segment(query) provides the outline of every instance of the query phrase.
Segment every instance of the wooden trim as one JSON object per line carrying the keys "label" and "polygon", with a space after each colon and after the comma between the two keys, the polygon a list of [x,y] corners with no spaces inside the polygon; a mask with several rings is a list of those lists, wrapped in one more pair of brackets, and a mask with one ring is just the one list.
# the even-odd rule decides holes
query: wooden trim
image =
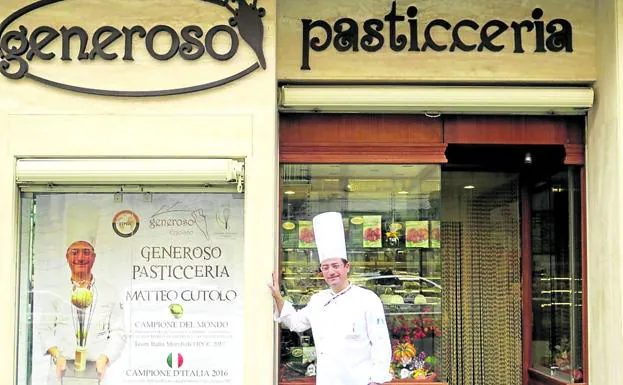
{"label": "wooden trim", "polygon": [[451,116],[445,118],[444,131],[444,142],[460,144],[506,144],[541,145],[564,144],[569,143],[569,136],[566,119],[562,118],[531,116]]}
{"label": "wooden trim", "polygon": [[588,385],[588,382],[578,383],[570,383],[561,380],[549,375],[543,373],[535,369],[531,368],[529,370],[529,385]]}
{"label": "wooden trim", "polygon": [[447,163],[445,152],[447,145],[440,143],[427,145],[393,145],[389,146],[353,145],[315,146],[311,147],[292,145],[283,145],[280,150],[280,163],[373,163],[414,164]]}
{"label": "wooden trim", "polygon": [[311,385],[316,383],[316,377],[301,377],[300,379],[292,380],[284,380],[278,381],[279,385]]}
{"label": "wooden trim", "polygon": [[[387,383],[394,384],[402,384],[425,385],[448,385],[448,382],[426,382],[421,380],[409,379],[394,379]],[[279,385],[316,385],[316,377],[303,377],[297,380],[283,381],[279,381]]]}
{"label": "wooden trim", "polygon": [[524,179],[521,184],[520,197],[521,201],[521,259],[522,315],[522,367],[523,371],[522,378],[522,384],[527,385],[529,378],[528,370],[532,365],[532,330],[533,326],[532,301],[532,249],[531,226],[531,203],[530,194],[527,183],[528,181]]}
{"label": "wooden trim", "polygon": [[585,163],[584,144],[564,144],[565,151],[565,155],[564,164],[569,165],[584,165]]}
{"label": "wooden trim", "polygon": [[521,116],[449,116],[444,118],[444,142],[459,144],[493,144],[537,145],[574,144],[580,145],[584,143],[584,128],[577,119],[567,117]]}
{"label": "wooden trim", "polygon": [[577,116],[573,117],[566,117],[567,131],[567,143],[574,144],[585,144],[585,129],[587,125],[586,118],[585,116]]}
{"label": "wooden trim", "polygon": [[584,120],[572,117],[515,116],[446,116],[434,119],[417,115],[363,114],[281,114],[279,119],[280,125],[280,163],[405,163],[414,164],[447,163],[445,151],[448,144],[520,145],[563,145],[566,151],[565,164],[584,165]]}
{"label": "wooden trim", "polygon": [[329,115],[281,114],[280,119],[280,163],[367,163],[418,164],[447,163],[445,152],[447,145],[443,143],[443,127],[441,119],[433,119],[416,115],[385,115],[381,114],[365,115],[334,114]]}
{"label": "wooden trim", "polygon": [[587,278],[587,212],[586,189],[586,172],[585,167],[582,167],[580,171],[581,197],[581,248],[582,270],[581,274],[582,280],[582,344],[583,360],[582,365],[583,381],[588,384],[589,381],[589,367],[588,330],[588,292],[587,287],[588,283]]}
{"label": "wooden trim", "polygon": [[279,119],[280,127],[280,144],[285,145],[296,143],[313,145],[334,144],[350,144],[389,145],[399,143],[417,144],[426,143],[442,143],[442,120],[427,118],[420,115],[349,114],[281,114]]}

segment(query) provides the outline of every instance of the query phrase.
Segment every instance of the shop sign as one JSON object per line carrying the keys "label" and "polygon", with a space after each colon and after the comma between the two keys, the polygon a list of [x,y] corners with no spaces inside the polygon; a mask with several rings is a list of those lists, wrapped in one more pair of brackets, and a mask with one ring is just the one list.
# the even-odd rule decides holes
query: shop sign
{"label": "shop sign", "polygon": [[541,84],[545,82],[590,83],[596,79],[595,52],[596,45],[594,4],[583,0],[529,0],[518,2],[514,0],[467,0],[459,2],[455,0],[361,0],[336,4],[333,0],[317,0],[310,2],[280,0],[277,5],[279,9],[277,45],[278,80],[285,82],[317,82],[321,83],[370,82],[532,82]]}
{"label": "shop sign", "polygon": [[[63,26],[58,28],[42,25],[30,30],[22,25],[13,30],[7,30],[8,26],[28,14],[50,5],[71,0],[41,0],[17,10],[0,23],[0,73],[10,79],[17,80],[25,77],[47,85],[73,91],[91,94],[110,96],[141,97],[173,95],[200,91],[224,85],[239,79],[260,68],[265,69],[266,65],[263,49],[263,38],[264,30],[262,19],[265,15],[265,8],[257,8],[257,1],[237,0],[235,9],[228,0],[196,0],[208,6],[226,8],[232,15],[227,24],[209,26],[189,25],[177,30],[167,24],[162,24],[146,27],[141,25],[121,26],[103,25],[91,32],[80,26]],[[30,63],[35,59],[46,61],[58,60],[63,61],[111,61],[120,60],[131,62],[135,60],[135,50],[144,49],[152,60],[168,61],[178,57],[186,61],[205,60],[227,61],[235,57],[241,43],[239,38],[252,49],[257,58],[257,62],[243,70],[227,77],[188,87],[174,89],[139,91],[105,90],[66,84],[38,76],[30,70]],[[218,52],[214,43],[219,37],[228,39],[230,47],[224,52]],[[164,36],[169,42],[164,50],[160,47],[156,47],[155,40]],[[51,47],[55,41],[60,49],[54,51]],[[111,48],[122,46],[122,51]]]}
{"label": "shop sign", "polygon": [[[572,25],[567,19],[555,18],[548,21],[543,19],[544,11],[540,8],[534,8],[529,19],[507,22],[497,19],[488,20],[480,24],[472,19],[462,19],[453,24],[442,18],[434,19],[422,25],[418,22],[418,8],[414,4],[408,7],[405,14],[396,11],[396,1],[392,1],[390,10],[382,19],[372,18],[359,22],[351,18],[344,17],[337,20],[332,25],[324,20],[301,19],[302,27],[302,49],[301,70],[310,70],[310,49],[319,52],[332,48],[338,52],[357,51],[375,52],[385,48],[397,52],[405,50],[412,52],[434,51],[495,52],[511,49],[514,54],[525,54],[524,41],[531,38],[534,42],[534,52],[544,53],[551,52],[573,52],[572,35]],[[434,29],[448,34],[451,44],[438,42],[433,36]],[[500,43],[498,38],[504,34],[512,34],[514,43],[510,46]],[[408,23],[408,34],[397,33],[397,24]],[[468,40],[464,31],[476,32],[475,38]]]}

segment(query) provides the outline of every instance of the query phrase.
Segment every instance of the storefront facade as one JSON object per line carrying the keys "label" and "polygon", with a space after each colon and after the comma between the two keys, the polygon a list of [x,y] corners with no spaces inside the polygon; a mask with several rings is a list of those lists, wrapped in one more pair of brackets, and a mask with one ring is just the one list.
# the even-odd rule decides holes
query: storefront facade
{"label": "storefront facade", "polygon": [[[623,334],[620,313],[621,246],[617,245],[619,137],[618,1],[593,5],[582,1],[534,3],[446,2],[363,1],[355,3],[272,1],[235,3],[212,1],[125,3],[64,1],[35,3],[13,0],[0,5],[4,61],[0,100],[2,183],[2,273],[3,305],[2,339],[12,344],[3,354],[1,383],[33,384],[32,339],[28,335],[29,315],[37,312],[27,293],[44,267],[26,262],[50,253],[38,243],[51,237],[54,221],[43,217],[47,197],[63,196],[67,219],[86,193],[107,194],[130,211],[138,213],[141,224],[112,244],[96,246],[100,275],[116,276],[114,265],[100,261],[107,250],[136,250],[159,242],[183,254],[186,243],[175,244],[178,233],[146,239],[153,201],[170,208],[187,199],[203,207],[223,230],[201,247],[230,242],[235,257],[225,274],[237,291],[236,307],[223,317],[229,322],[236,359],[215,358],[212,377],[193,364],[192,356],[175,345],[156,346],[151,353],[138,343],[163,342],[137,337],[142,328],[134,324],[128,344],[145,360],[132,362],[116,380],[147,383],[164,380],[169,370],[197,370],[176,375],[203,376],[208,383],[223,375],[229,383],[310,383],[310,371],[285,378],[283,368],[293,350],[272,320],[272,300],[265,285],[275,268],[299,305],[305,302],[301,290],[313,291],[314,246],[299,237],[316,211],[341,210],[351,225],[396,234],[396,239],[351,239],[354,274],[365,277],[371,265],[414,273],[417,279],[431,279],[427,312],[440,315],[429,336],[443,345],[416,344],[418,351],[440,356],[433,380],[453,383],[498,383],[484,370],[477,375],[487,381],[469,380],[445,359],[458,350],[455,330],[484,324],[449,322],[463,305],[450,303],[438,287],[464,267],[441,262],[452,244],[447,236],[457,229],[443,224],[466,200],[444,201],[444,193],[464,183],[461,178],[513,181],[508,238],[518,246],[505,252],[517,263],[508,273],[514,295],[498,306],[511,308],[516,334],[496,365],[508,369],[510,382],[615,384],[623,374],[616,363]],[[509,157],[519,154],[521,162],[552,169],[548,193],[568,192],[562,225],[563,265],[579,263],[563,274],[571,286],[540,289],[569,291],[571,343],[568,352],[575,361],[560,378],[553,365],[556,339],[533,345],[526,307],[534,308],[531,286],[534,246],[535,216],[525,207],[542,208],[543,199],[525,194],[526,176],[535,176]],[[150,279],[149,260],[141,251],[127,251],[137,255],[120,264],[118,273],[132,285],[159,284],[160,289],[174,290],[176,277]],[[423,288],[385,281],[379,285],[389,309],[411,313]],[[531,349],[552,352],[542,376],[527,373],[536,360]],[[219,200],[240,227],[236,236],[229,234],[223,210],[206,208]],[[219,289],[228,284],[193,280],[185,283]],[[237,170],[224,182],[213,177],[232,165]],[[422,233],[425,226],[428,239],[406,239],[407,229]],[[294,343],[311,358],[309,338]],[[78,158],[93,168],[84,170],[64,161]],[[485,348],[472,362],[492,359]],[[125,225],[122,214],[113,218],[113,227]],[[486,297],[468,309],[485,309]],[[145,302],[172,305],[170,298]],[[25,226],[28,218],[41,226]],[[469,279],[487,279],[484,273]]]}
{"label": "storefront facade", "polygon": [[[127,159],[170,162],[171,158],[188,163],[168,176],[150,162],[156,184],[174,176],[173,190],[153,190],[154,203],[180,192],[196,196],[197,192],[184,191],[184,184],[210,183],[210,159],[234,160],[245,164],[244,193],[237,193],[236,183],[228,185],[228,195],[245,198],[231,209],[232,224],[236,214],[236,246],[221,257],[229,259],[229,286],[236,287],[235,315],[228,324],[236,339],[253,340],[253,344],[231,352],[235,360],[218,359],[223,365],[196,366],[197,354],[179,346],[124,346],[135,351],[135,359],[152,355],[159,356],[154,365],[136,363],[137,372],[126,374],[133,382],[166,378],[174,363],[178,369],[216,369],[215,376],[237,378],[236,382],[253,383],[258,377],[270,379],[273,373],[272,334],[267,332],[273,329],[271,299],[255,297],[270,276],[275,247],[276,195],[277,155],[276,150],[275,76],[276,2],[262,2],[265,13],[254,27],[263,27],[262,47],[266,69],[260,67],[258,57],[241,36],[238,27],[228,26],[233,13],[221,5],[198,1],[176,2],[82,2],[66,1],[40,7],[19,17],[4,32],[26,26],[29,36],[37,27],[47,26],[59,32],[62,27],[80,27],[88,34],[86,51],[92,51],[94,33],[101,27],[110,26],[122,33],[123,27],[142,26],[146,32],[141,38],[139,31],[134,34],[133,61],[122,60],[126,52],[123,36],[103,51],[117,55],[116,59],[103,60],[101,56],[80,62],[80,37],[72,37],[71,61],[64,61],[61,35],[42,51],[56,53],[49,62],[35,56],[28,64],[28,73],[60,83],[86,88],[119,91],[158,91],[183,88],[221,81],[258,63],[253,72],[226,85],[200,92],[161,97],[114,97],[72,92],[49,86],[27,77],[15,80],[2,76],[2,127],[3,211],[8,217],[2,225],[7,254],[18,255],[18,229],[15,222],[23,213],[23,196],[15,185],[18,158],[43,158],[126,159],[122,171],[131,172]],[[141,221],[137,233],[130,238],[115,237],[117,242],[125,240],[139,248],[146,246],[173,246],[172,253],[185,251],[178,246],[223,247],[213,234],[211,242],[198,238],[183,246],[186,235],[171,235],[171,231],[183,232],[194,229],[192,237],[201,236],[200,228],[184,226],[192,218],[189,211],[182,217],[160,216],[166,223],[183,226],[150,228],[150,218],[156,211],[133,208],[133,195],[128,193],[119,205],[136,213]],[[94,274],[122,287],[159,283],[160,279],[133,277],[133,267],[128,265],[111,274],[104,271],[120,261],[112,262],[101,235],[95,247],[98,261],[94,264]],[[187,60],[177,54],[166,60],[161,56],[181,41],[181,30],[190,24],[201,28],[203,36],[200,40],[204,54],[196,60]],[[12,347],[11,353],[3,357],[1,383],[23,382],[29,371]],[[3,259],[2,288],[13,294],[3,297],[3,305],[13,309],[21,300],[16,291],[16,258]],[[10,310],[3,319],[2,339],[12,346],[25,346],[13,329],[18,321]],[[178,263],[169,258],[148,262],[129,262],[148,267],[157,263],[214,266],[220,263],[203,259],[177,259]],[[161,204],[169,206],[180,200],[183,210],[202,208],[214,226],[214,212],[194,198],[178,198]],[[67,264],[63,262],[65,251],[60,249],[55,258],[59,268],[35,266],[35,275],[54,271],[67,282]],[[190,301],[177,303],[184,305],[186,316],[177,320],[163,306],[161,316],[147,316],[146,320],[183,322],[188,319]],[[11,0],[1,4],[3,19],[31,3]],[[170,278],[171,290],[197,284],[198,279]],[[212,36],[214,54],[205,49],[207,33],[215,27],[225,31]],[[138,236],[158,231],[163,239],[140,242]],[[108,196],[106,205],[114,203],[112,191],[91,190]],[[164,26],[155,38],[146,36],[157,26]],[[113,234],[110,223],[106,226],[101,224],[98,231]],[[190,379],[205,373],[189,372],[186,377]],[[218,54],[230,54],[232,58],[217,60]],[[32,372],[41,380],[41,371],[40,367]],[[83,170],[82,176],[93,175],[93,170]],[[171,352],[176,357],[168,364],[167,358]],[[17,62],[13,62],[9,72],[15,72]],[[32,353],[37,361],[43,352]],[[230,364],[236,367],[236,372],[226,369]],[[234,318],[249,321],[234,324]],[[214,175],[223,172],[217,165]],[[177,352],[183,356],[184,364],[178,359]],[[76,195],[66,197],[76,203]],[[92,321],[91,332],[98,326]],[[198,194],[214,193],[208,189]],[[103,33],[101,41],[111,34]],[[149,39],[156,42],[148,48]],[[198,52],[199,42],[192,52]],[[49,363],[42,370],[49,371]]]}

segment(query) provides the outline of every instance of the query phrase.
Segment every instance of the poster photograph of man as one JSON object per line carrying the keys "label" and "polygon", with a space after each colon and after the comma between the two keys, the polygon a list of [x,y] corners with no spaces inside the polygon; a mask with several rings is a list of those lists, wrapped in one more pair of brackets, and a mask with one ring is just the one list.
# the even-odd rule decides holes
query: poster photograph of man
{"label": "poster photograph of man", "polygon": [[[31,385],[124,385],[154,383],[184,385],[198,382],[223,384],[238,383],[240,374],[228,358],[242,347],[242,241],[243,200],[235,200],[233,194],[155,194],[149,202],[140,194],[126,194],[120,202],[111,194],[102,193],[92,194],[69,193],[65,194],[39,194],[36,198],[31,251],[32,285],[32,322],[27,325],[32,336],[31,363]],[[223,226],[221,214],[224,210],[231,213],[227,226]],[[150,221],[162,225],[149,226]]]}
{"label": "poster photograph of man", "polygon": [[124,308],[116,289],[100,275],[95,274],[93,269],[98,259],[96,250],[99,214],[97,208],[76,204],[65,209],[65,241],[68,245],[64,257],[66,270],[55,272],[53,277],[45,277],[45,271],[40,273],[43,282],[49,279],[42,291],[35,290],[34,317],[35,338],[39,341],[44,355],[49,356],[50,366],[47,379],[47,384],[79,385],[106,384],[107,370],[120,356],[126,343],[127,337],[123,319]]}

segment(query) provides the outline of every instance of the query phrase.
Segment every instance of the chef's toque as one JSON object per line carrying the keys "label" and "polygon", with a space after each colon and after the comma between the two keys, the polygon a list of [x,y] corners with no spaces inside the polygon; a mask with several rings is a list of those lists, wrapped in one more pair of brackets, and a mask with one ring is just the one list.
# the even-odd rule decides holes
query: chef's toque
{"label": "chef's toque", "polygon": [[95,249],[98,229],[98,224],[100,217],[99,209],[93,203],[77,200],[70,200],[65,203],[65,250],[73,243],[79,241],[84,241],[90,243]]}
{"label": "chef's toque", "polygon": [[313,219],[313,226],[316,244],[320,263],[327,259],[334,258],[347,259],[347,255],[345,246],[344,227],[341,214],[337,212],[326,212],[316,215]]}

